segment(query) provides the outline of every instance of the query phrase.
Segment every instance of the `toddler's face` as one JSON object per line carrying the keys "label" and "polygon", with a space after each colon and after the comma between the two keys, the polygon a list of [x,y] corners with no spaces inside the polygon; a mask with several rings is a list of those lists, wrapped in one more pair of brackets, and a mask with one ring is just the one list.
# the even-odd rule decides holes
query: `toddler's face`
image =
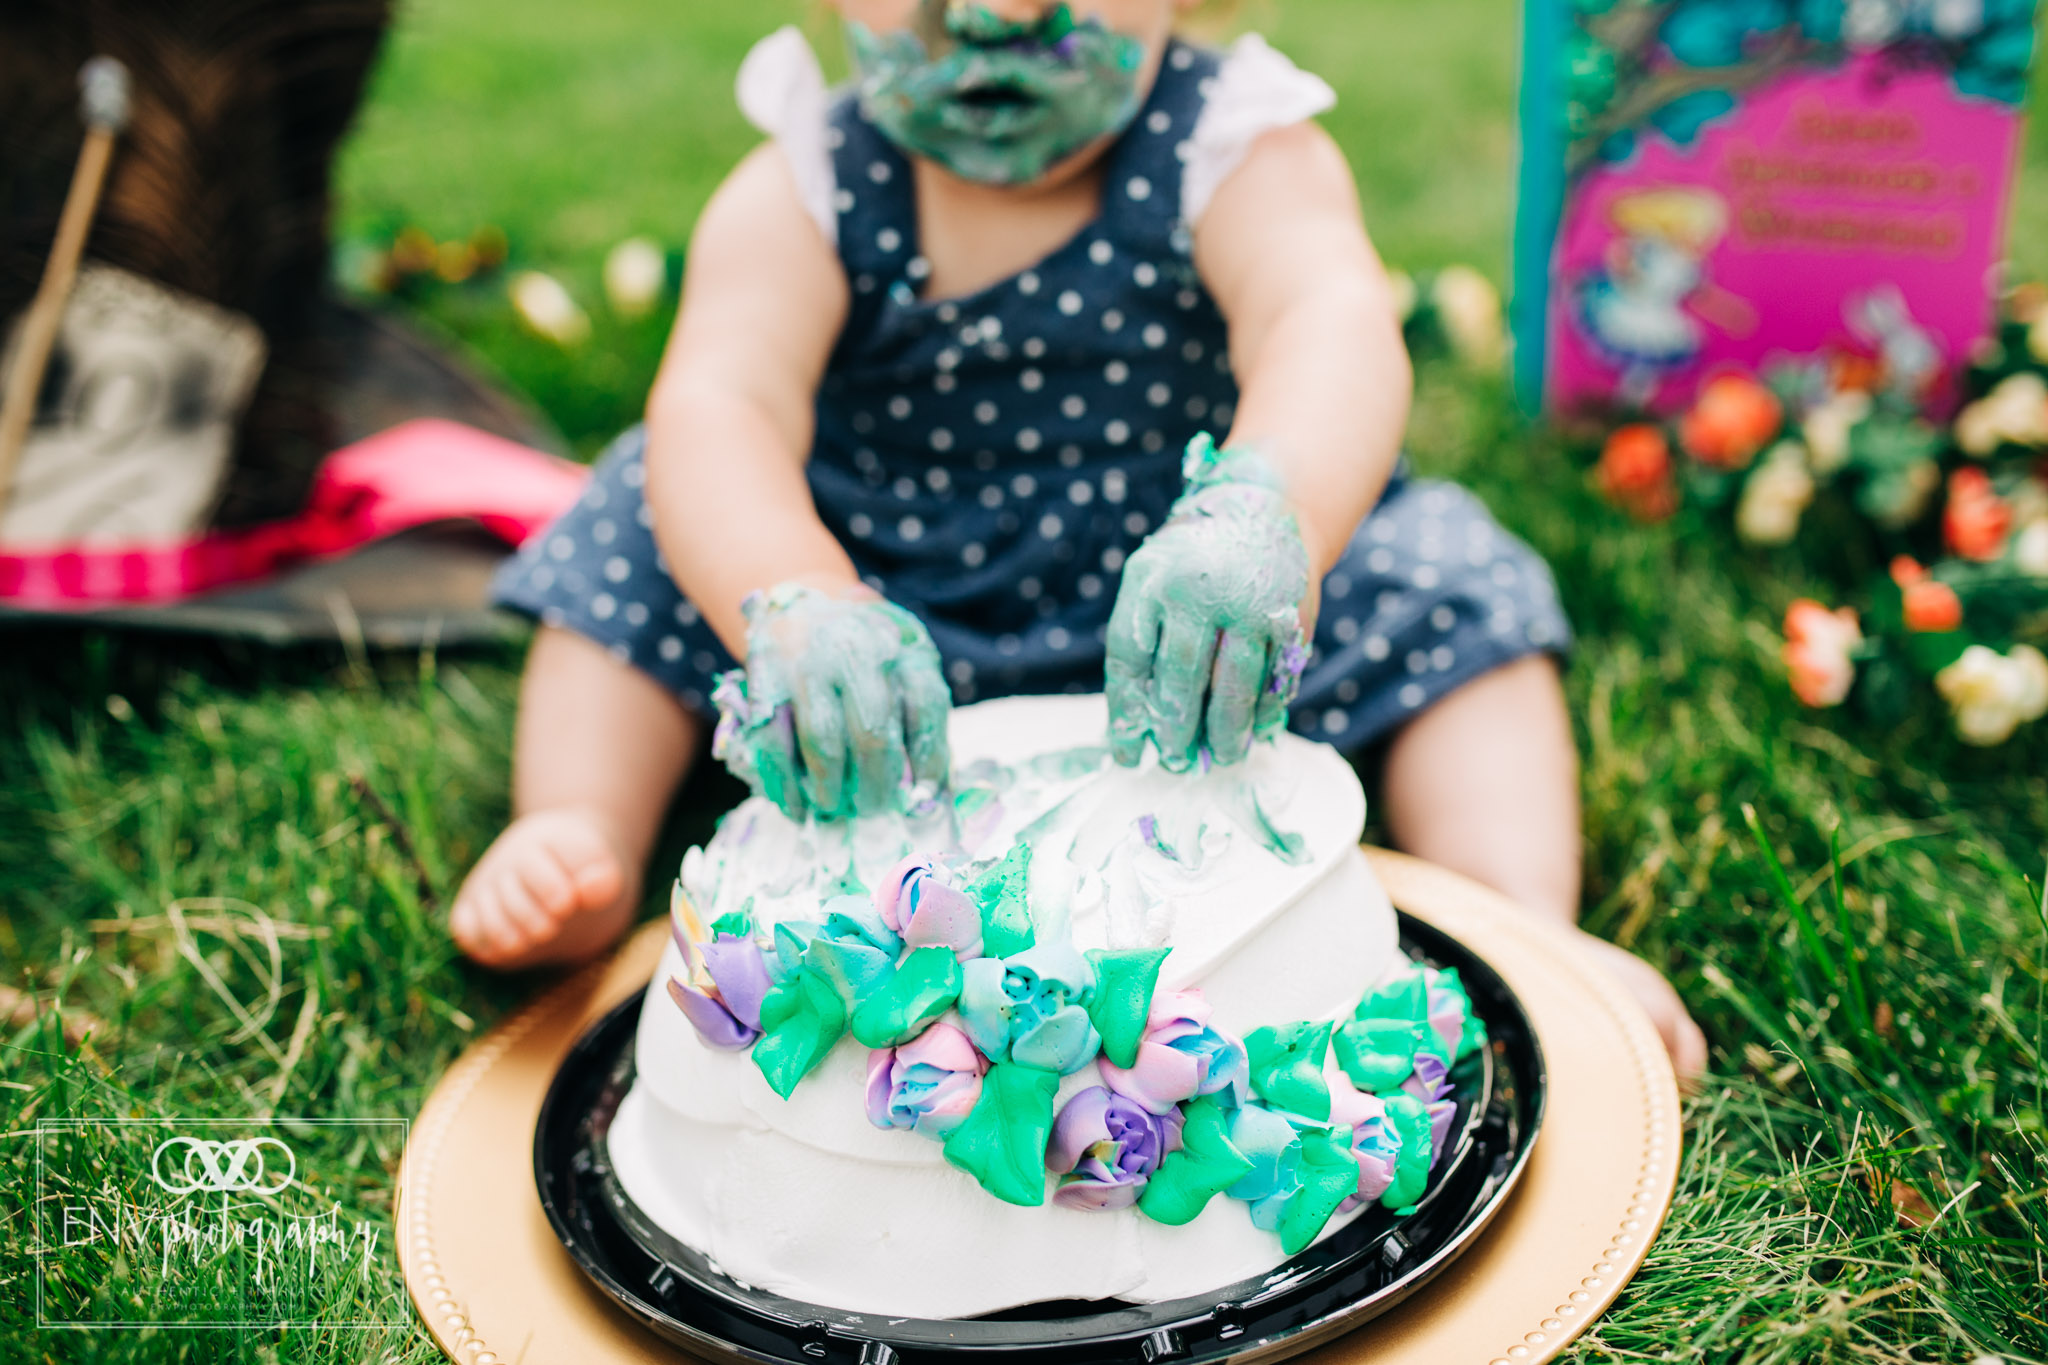
{"label": "toddler's face", "polygon": [[865,115],[908,153],[929,158],[966,179],[997,185],[1020,185],[1069,173],[1134,118],[1151,86],[1176,16],[1194,0],[834,0],[847,28]]}

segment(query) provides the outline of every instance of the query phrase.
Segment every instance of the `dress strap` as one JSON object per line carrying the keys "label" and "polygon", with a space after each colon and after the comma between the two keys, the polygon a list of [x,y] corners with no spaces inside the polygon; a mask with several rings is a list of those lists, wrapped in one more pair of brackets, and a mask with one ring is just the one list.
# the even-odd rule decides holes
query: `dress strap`
{"label": "dress strap", "polygon": [[804,35],[794,26],[784,26],[756,43],[742,63],[736,81],[736,98],[747,121],[777,142],[789,164],[803,207],[829,241],[838,241],[838,215],[833,204],[837,180],[830,148],[829,95],[820,64]]}

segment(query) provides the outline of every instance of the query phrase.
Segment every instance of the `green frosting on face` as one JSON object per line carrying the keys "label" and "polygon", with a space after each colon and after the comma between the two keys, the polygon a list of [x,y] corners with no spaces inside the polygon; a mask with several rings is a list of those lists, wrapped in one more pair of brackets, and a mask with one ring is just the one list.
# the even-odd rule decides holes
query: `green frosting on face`
{"label": "green frosting on face", "polygon": [[1300,1187],[1286,1203],[1278,1224],[1284,1252],[1291,1257],[1312,1243],[1342,1202],[1356,1191],[1359,1179],[1359,1165],[1351,1149],[1351,1134],[1344,1130],[1315,1127],[1301,1129],[1294,1171]]}
{"label": "green frosting on face", "polygon": [[1102,1054],[1118,1067],[1128,1068],[1135,1065],[1138,1046],[1144,1034],[1157,978],[1170,949],[1094,949],[1085,954],[1097,973],[1095,995],[1086,1008],[1102,1040]]}
{"label": "green frosting on face", "polygon": [[965,889],[981,911],[984,956],[1007,958],[1035,946],[1035,929],[1027,901],[1027,889],[1031,850],[1029,844],[1020,840],[1011,847],[1002,859]]}
{"label": "green frosting on face", "polygon": [[1249,1061],[1250,1081],[1255,1092],[1275,1108],[1320,1121],[1329,1118],[1332,1099],[1322,1070],[1332,1031],[1331,1023],[1298,1022],[1276,1028],[1269,1026],[1255,1030],[1244,1039]]}
{"label": "green frosting on face", "polygon": [[991,185],[1026,184],[1095,141],[1122,131],[1139,110],[1144,44],[1089,20],[1077,24],[1064,3],[1029,24],[1007,21],[981,5],[927,0],[913,29],[877,33],[856,22],[846,25],[863,114],[887,137],[906,152],[931,159],[962,178]]}
{"label": "green frosting on face", "polygon": [[948,1162],[972,1175],[992,1196],[1020,1206],[1040,1206],[1045,1200],[1046,1150],[1053,1120],[1053,1103],[1061,1079],[1057,1073],[1012,1063],[998,1063],[985,1074],[980,1095],[968,1117],[943,1138],[943,1154]]}
{"label": "green frosting on face", "polygon": [[1433,1158],[1432,1130],[1426,1106],[1411,1096],[1398,1092],[1384,1098],[1385,1120],[1400,1138],[1400,1146],[1391,1183],[1381,1196],[1382,1205],[1398,1213],[1410,1213],[1426,1189]]}
{"label": "green frosting on face", "polygon": [[767,993],[761,1005],[762,1036],[753,1046],[751,1056],[772,1089],[786,1100],[800,1080],[824,1058],[847,1029],[847,1008],[834,984],[812,967],[803,967]]}
{"label": "green frosting on face", "polygon": [[1182,1146],[1164,1157],[1150,1178],[1137,1203],[1139,1210],[1155,1221],[1176,1227],[1194,1219],[1213,1197],[1232,1186],[1250,1172],[1254,1163],[1229,1141],[1229,1117],[1215,1098],[1205,1096],[1188,1103],[1183,1110]]}
{"label": "green frosting on face", "polygon": [[954,949],[940,944],[913,949],[895,969],[892,975],[863,999],[852,1015],[851,1030],[855,1039],[871,1049],[893,1047],[913,1039],[951,1007],[959,993],[962,972]]}

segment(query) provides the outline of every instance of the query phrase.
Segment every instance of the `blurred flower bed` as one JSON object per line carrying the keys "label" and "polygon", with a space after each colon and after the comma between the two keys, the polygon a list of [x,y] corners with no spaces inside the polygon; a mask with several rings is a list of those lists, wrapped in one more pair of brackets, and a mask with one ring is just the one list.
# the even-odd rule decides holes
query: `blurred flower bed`
{"label": "blurred flower bed", "polygon": [[1964,374],[1961,404],[1947,425],[1926,418],[1941,375],[1930,355],[1841,352],[1776,363],[1759,376],[1727,371],[1704,383],[1692,407],[1668,422],[1630,422],[1607,433],[1592,476],[1606,498],[1642,521],[1662,521],[1686,506],[1727,522],[1740,542],[1753,547],[1792,546],[1808,564],[1881,561],[1883,571],[1840,584],[1841,606],[1801,598],[1786,612],[1784,656],[1792,691],[1811,707],[1852,704],[1874,721],[1894,721],[1929,683],[1947,704],[1960,739],[1994,746],[2048,711],[2048,551],[2048,290],[2030,284],[2007,297],[1999,327]]}

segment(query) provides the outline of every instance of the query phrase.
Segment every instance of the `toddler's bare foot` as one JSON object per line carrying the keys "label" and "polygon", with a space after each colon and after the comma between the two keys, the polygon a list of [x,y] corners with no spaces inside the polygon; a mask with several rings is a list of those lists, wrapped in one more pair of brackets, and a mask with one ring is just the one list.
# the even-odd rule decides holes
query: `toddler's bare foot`
{"label": "toddler's bare foot", "polygon": [[1618,978],[1651,1017],[1670,1056],[1681,1085],[1690,1088],[1704,1071],[1707,1060],[1707,1047],[1703,1033],[1690,1016],[1678,994],[1665,977],[1648,962],[1616,944],[1581,930],[1572,935],[1612,977]]}
{"label": "toddler's bare foot", "polygon": [[533,812],[511,823],[484,853],[463,884],[450,915],[450,933],[459,947],[479,964],[501,970],[586,960],[615,942],[629,922],[639,894],[638,863],[627,856],[609,822],[598,811],[580,806]]}

